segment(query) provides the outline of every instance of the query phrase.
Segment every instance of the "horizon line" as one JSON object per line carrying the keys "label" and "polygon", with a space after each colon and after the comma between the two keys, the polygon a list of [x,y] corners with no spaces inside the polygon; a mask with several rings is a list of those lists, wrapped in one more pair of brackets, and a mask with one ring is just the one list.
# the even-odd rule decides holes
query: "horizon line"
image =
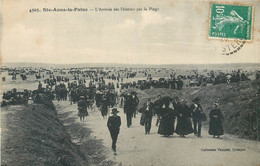
{"label": "horizon line", "polygon": [[153,65],[157,66],[162,65],[213,65],[230,64],[260,64],[260,62],[249,62],[233,63],[182,63],[166,64],[153,64],[137,63],[106,63],[102,62],[98,63],[94,62],[96,63],[86,63],[88,62],[84,63],[56,63],[40,62],[2,62],[1,66],[4,66],[4,64],[13,64],[15,63],[20,64],[18,63],[23,64],[27,64],[25,63],[32,64],[41,64],[58,65],[77,65],[92,64],[107,65],[111,64],[120,65]]}

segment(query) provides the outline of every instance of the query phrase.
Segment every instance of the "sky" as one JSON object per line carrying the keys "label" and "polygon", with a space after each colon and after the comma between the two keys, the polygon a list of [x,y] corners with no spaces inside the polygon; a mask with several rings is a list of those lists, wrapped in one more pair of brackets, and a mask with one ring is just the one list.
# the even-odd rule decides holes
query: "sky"
{"label": "sky", "polygon": [[[74,63],[116,63],[139,64],[199,64],[222,63],[260,63],[260,1],[231,1],[228,3],[251,4],[255,7],[254,18],[253,39],[251,43],[246,43],[243,48],[233,55],[226,56],[221,54],[221,50],[223,46],[230,44],[230,41],[213,40],[208,38],[209,20],[210,2],[206,0],[201,1],[179,0],[149,1],[139,0],[123,1],[111,0],[94,1],[86,0],[77,0],[73,1],[65,0],[29,0],[25,1],[13,0],[14,1],[3,0],[2,5],[2,13],[1,58],[3,62],[30,62],[53,63],[67,64]],[[68,8],[73,8],[106,8],[124,7],[133,8],[147,8],[147,11],[101,11],[97,12],[93,11],[83,12],[49,12],[29,13],[30,8],[52,8]],[[158,11],[149,11],[149,7],[158,8]]]}

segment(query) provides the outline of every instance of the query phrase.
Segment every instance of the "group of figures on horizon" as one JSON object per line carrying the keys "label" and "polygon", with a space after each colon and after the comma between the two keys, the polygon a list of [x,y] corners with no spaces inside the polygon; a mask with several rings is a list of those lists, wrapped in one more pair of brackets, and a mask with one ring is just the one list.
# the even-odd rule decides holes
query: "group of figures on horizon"
{"label": "group of figures on horizon", "polygon": [[[207,84],[213,84],[213,85],[229,83],[234,83],[242,81],[246,81],[251,80],[247,77],[250,75],[246,72],[241,72],[240,70],[236,71],[226,72],[217,72],[211,71],[205,75],[206,74],[200,74],[196,71],[192,70],[195,73],[191,75],[178,75],[176,78],[175,73],[171,73],[170,77],[166,78],[152,79],[151,75],[146,79],[148,80],[140,80],[131,82],[121,83],[121,89],[136,88],[143,90],[147,89],[156,88],[160,88],[173,89],[180,90],[184,88],[182,87],[192,87],[207,86]],[[185,83],[185,80],[187,80],[187,83]]]}
{"label": "group of figures on horizon", "polygon": [[184,83],[182,78],[180,77],[179,76],[176,80],[175,77],[169,78],[171,79],[160,78],[157,80],[153,79],[150,77],[146,79],[148,80],[140,80],[131,82],[121,83],[121,89],[136,88],[142,90],[154,88],[163,88],[172,89],[181,90],[183,87]]}

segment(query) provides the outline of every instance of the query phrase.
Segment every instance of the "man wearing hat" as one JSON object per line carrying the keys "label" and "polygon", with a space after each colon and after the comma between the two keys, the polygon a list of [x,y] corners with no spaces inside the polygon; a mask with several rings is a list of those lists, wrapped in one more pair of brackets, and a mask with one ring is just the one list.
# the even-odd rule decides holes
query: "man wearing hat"
{"label": "man wearing hat", "polygon": [[127,124],[128,129],[132,124],[132,118],[135,110],[134,109],[135,106],[134,105],[132,96],[129,92],[126,97],[125,103],[124,106],[124,113],[126,114]]}
{"label": "man wearing hat", "polygon": [[139,103],[139,100],[136,93],[135,92],[131,92],[132,98],[133,111],[133,115],[136,119],[137,110],[137,107]]}
{"label": "man wearing hat", "polygon": [[151,102],[151,98],[149,98],[147,103],[146,104],[144,108],[145,108],[143,113],[144,117],[145,135],[146,134],[150,134],[152,120],[153,114],[152,112],[154,108],[153,107],[153,103]]}
{"label": "man wearing hat", "polygon": [[193,101],[192,99],[193,104],[190,107],[191,113],[192,111],[193,124],[194,130],[194,134],[198,136],[196,137],[201,137],[201,124],[202,120],[201,118],[201,114],[203,111],[203,110],[200,104],[199,105],[200,100],[197,96]]}
{"label": "man wearing hat", "polygon": [[117,114],[119,111],[115,108],[113,108],[112,111],[112,116],[110,116],[107,122],[107,126],[109,130],[112,140],[112,148],[114,152],[115,155],[116,153],[116,144],[118,136],[120,129],[121,124],[121,120],[120,116],[117,115]]}
{"label": "man wearing hat", "polygon": [[[158,126],[160,124],[161,118],[161,114],[162,104],[158,104],[160,105],[156,104],[154,109],[155,109],[157,116],[156,126]],[[156,100],[159,100],[161,97],[161,95],[158,95]]]}

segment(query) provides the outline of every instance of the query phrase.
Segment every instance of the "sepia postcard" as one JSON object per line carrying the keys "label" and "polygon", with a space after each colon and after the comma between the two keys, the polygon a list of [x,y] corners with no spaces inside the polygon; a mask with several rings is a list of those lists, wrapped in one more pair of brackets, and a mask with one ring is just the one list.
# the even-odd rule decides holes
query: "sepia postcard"
{"label": "sepia postcard", "polygon": [[83,166],[87,165],[114,166],[260,166],[260,128],[260,4],[259,0],[167,0],[161,1],[153,0],[3,0],[0,3],[1,8],[0,23],[0,76],[1,88],[0,92],[1,112],[1,154],[0,158],[1,166]]}

